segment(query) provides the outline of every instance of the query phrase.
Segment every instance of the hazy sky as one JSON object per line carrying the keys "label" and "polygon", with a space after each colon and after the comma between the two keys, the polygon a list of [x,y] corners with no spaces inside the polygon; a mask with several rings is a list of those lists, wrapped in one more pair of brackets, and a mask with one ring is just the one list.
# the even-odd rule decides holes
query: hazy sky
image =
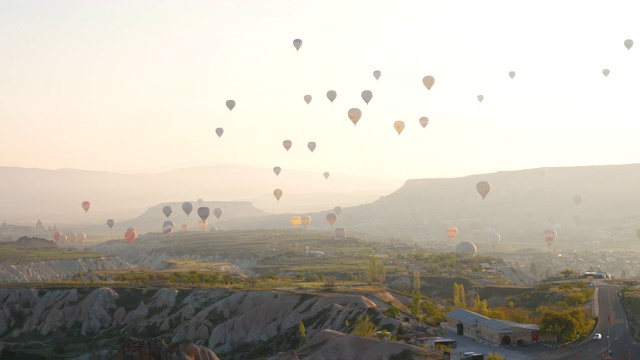
{"label": "hazy sky", "polygon": [[[0,5],[0,166],[85,169],[132,172],[171,168],[181,164],[226,163],[368,175],[401,178],[449,177],[503,170],[542,167],[640,162],[638,139],[640,131],[640,27],[633,1],[362,1],[348,0],[162,1],[108,0],[81,1],[1,0]],[[355,128],[346,115],[351,107],[361,108],[363,117]],[[436,83],[429,92],[421,82],[425,75],[435,76]],[[395,120],[404,120],[407,126],[400,137],[392,127]],[[371,89],[374,99],[366,106],[359,93]],[[623,45],[625,38],[639,41],[629,52]],[[337,99],[331,104],[326,97],[327,90],[337,90]],[[423,130],[417,119],[427,115],[430,124]],[[296,37],[304,41],[298,53],[291,43]],[[238,104],[231,113],[224,103],[233,98]],[[288,153],[281,144],[287,138],[294,142]],[[314,154],[306,148],[309,140],[318,143]],[[383,72],[379,82],[371,75],[375,69]],[[309,106],[302,100],[305,94],[314,96]],[[226,132],[219,139],[214,132],[219,126]],[[601,72],[604,68],[611,69],[607,79]],[[507,74],[516,71],[513,81]]]}

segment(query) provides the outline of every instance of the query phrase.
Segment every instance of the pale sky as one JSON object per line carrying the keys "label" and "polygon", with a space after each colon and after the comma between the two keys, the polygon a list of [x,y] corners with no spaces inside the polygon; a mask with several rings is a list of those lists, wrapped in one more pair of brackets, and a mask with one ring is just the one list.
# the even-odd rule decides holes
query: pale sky
{"label": "pale sky", "polygon": [[[82,169],[133,172],[167,169],[186,164],[227,163],[407,179],[457,176],[525,168],[633,163],[640,162],[638,139],[640,132],[640,26],[633,1],[366,1],[344,0],[165,1],[105,0],[84,1],[2,0],[0,4],[0,166]],[[351,107],[361,108],[363,115],[355,128],[346,114]],[[435,76],[435,84],[429,92],[421,82],[425,75]],[[403,120],[407,126],[400,136],[392,129],[395,120]],[[373,98],[368,106],[360,97],[362,90],[372,90]],[[304,41],[299,53],[291,44],[297,37]],[[231,113],[224,104],[230,98],[238,103]],[[331,104],[325,95],[335,89],[338,98]],[[430,119],[425,130],[417,122],[422,115]],[[627,51],[624,39],[635,39],[638,43]],[[288,153],[281,144],[287,138],[294,142]],[[306,148],[309,140],[318,143],[314,154]],[[309,106],[302,100],[305,94],[314,96]],[[220,139],[214,132],[219,126],[226,131]],[[375,69],[383,72],[378,82],[372,74]],[[601,73],[604,68],[611,69],[607,78]],[[507,74],[516,71],[513,81]]]}

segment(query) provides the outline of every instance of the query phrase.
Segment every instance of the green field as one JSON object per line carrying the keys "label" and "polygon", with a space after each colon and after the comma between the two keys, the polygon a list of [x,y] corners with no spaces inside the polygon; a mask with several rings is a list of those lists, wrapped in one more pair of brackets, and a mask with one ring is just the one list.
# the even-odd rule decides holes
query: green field
{"label": "green field", "polygon": [[58,260],[67,260],[100,257],[105,255],[99,254],[87,252],[83,252],[80,250],[55,248],[57,249],[29,249],[0,245],[0,265],[16,265],[36,262]]}

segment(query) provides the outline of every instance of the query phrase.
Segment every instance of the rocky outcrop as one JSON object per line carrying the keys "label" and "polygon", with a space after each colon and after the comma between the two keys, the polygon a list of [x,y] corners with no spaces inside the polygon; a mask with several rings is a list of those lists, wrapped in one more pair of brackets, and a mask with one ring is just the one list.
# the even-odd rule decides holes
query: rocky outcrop
{"label": "rocky outcrop", "polygon": [[177,343],[167,344],[163,339],[157,338],[143,340],[135,337],[126,337],[113,360],[219,360],[215,353],[208,348],[196,345],[192,342],[187,340]]}
{"label": "rocky outcrop", "polygon": [[0,266],[0,282],[5,283],[51,282],[52,281],[67,280],[77,273],[83,273],[95,270],[110,270],[134,268],[132,264],[117,257],[98,257],[96,258],[88,258],[68,260],[57,260],[16,265],[6,265]]}

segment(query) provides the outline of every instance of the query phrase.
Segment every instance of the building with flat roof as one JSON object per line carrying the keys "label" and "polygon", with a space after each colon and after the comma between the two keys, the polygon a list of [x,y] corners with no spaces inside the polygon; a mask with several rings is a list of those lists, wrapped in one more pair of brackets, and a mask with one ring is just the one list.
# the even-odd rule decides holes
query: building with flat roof
{"label": "building with flat roof", "polygon": [[538,325],[532,324],[525,324],[502,320],[492,319],[484,316],[461,308],[458,308],[445,314],[447,318],[446,326],[451,330],[456,331],[458,335],[463,335],[477,340],[481,340],[492,344],[509,346],[514,345],[524,346],[524,345],[537,342],[539,337],[539,329]]}

